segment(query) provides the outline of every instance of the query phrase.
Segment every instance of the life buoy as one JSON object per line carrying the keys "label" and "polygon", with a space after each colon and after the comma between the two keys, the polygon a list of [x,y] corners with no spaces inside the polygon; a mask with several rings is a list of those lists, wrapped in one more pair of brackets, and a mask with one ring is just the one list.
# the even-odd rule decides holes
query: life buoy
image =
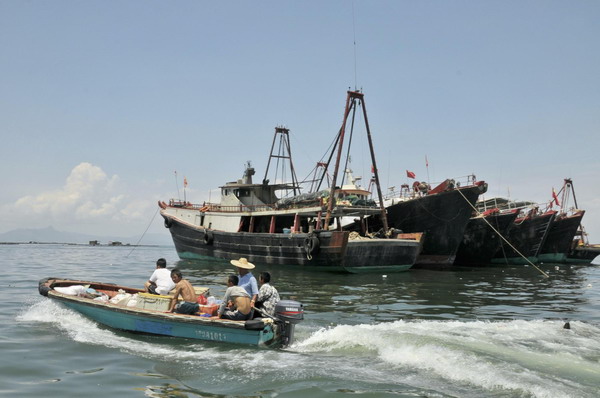
{"label": "life buoy", "polygon": [[208,230],[205,230],[205,233],[203,239],[205,245],[209,245],[213,243],[214,237],[212,231]]}
{"label": "life buoy", "polygon": [[168,218],[164,218],[164,224],[165,228],[171,228],[172,224],[172,220]]}
{"label": "life buoy", "polygon": [[304,247],[307,254],[307,256],[311,257],[318,252],[320,246],[320,242],[318,237],[313,235],[314,236],[309,236],[305,238],[304,243]]}

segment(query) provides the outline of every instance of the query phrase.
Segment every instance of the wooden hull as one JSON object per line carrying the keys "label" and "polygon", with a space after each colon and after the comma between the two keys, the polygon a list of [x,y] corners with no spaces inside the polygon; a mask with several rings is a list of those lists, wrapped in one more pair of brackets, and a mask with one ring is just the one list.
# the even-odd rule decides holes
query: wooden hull
{"label": "wooden hull", "polygon": [[272,347],[280,346],[282,342],[279,325],[272,323],[267,323],[259,330],[247,330],[246,322],[242,321],[221,320],[215,317],[206,318],[195,315],[186,315],[169,313],[102,302],[87,298],[60,293],[53,289],[60,286],[87,285],[99,291],[117,290],[121,289],[131,294],[143,292],[141,290],[127,287],[95,282],[49,278],[39,281],[39,293],[59,302],[68,308],[72,309],[101,324],[117,329],[132,332],[201,340]]}
{"label": "wooden hull", "polygon": [[478,196],[487,190],[487,184],[455,189],[400,202],[386,207],[389,226],[401,230],[405,233],[424,232],[422,251],[417,259],[416,265],[450,265],[454,263],[456,253],[463,238],[465,229],[473,211],[472,205],[476,203]]}
{"label": "wooden hull", "polygon": [[555,211],[515,221],[509,232],[507,238],[512,247],[505,242],[502,243],[492,262],[499,264],[527,264],[530,262],[535,264],[539,261],[538,257],[556,215]]}
{"label": "wooden hull", "polygon": [[539,255],[539,261],[548,262],[566,262],[574,238],[581,223],[581,221],[585,212],[581,211],[571,216],[567,216],[555,219],[550,229],[547,237]]}
{"label": "wooden hull", "polygon": [[236,259],[244,256],[253,263],[271,265],[295,265],[330,271],[360,272],[385,270],[390,271],[403,271],[409,269],[415,262],[420,250],[420,242],[412,240],[396,239],[349,240],[349,232],[339,231],[316,231],[312,233],[269,233],[247,232],[228,232],[208,229],[187,223],[163,213],[166,223],[171,234],[179,257],[183,259],[194,259],[206,257],[213,257],[227,259]]}
{"label": "wooden hull", "polygon": [[[511,213],[497,213],[482,217],[475,217],[471,219],[467,225],[462,241],[457,252],[454,264],[471,266],[484,265],[491,263],[492,259],[502,243],[501,236],[506,236],[513,224],[519,212],[513,212]],[[489,224],[495,228],[493,230]]]}
{"label": "wooden hull", "polygon": [[566,261],[572,263],[589,263],[593,261],[597,256],[600,256],[600,248],[599,244],[594,246],[579,246],[571,250]]}

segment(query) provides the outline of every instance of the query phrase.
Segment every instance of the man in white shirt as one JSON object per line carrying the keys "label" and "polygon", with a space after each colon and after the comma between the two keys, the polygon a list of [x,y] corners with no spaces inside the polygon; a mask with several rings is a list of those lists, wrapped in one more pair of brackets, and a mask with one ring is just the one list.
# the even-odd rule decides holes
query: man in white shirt
{"label": "man in white shirt", "polygon": [[156,263],[156,268],[155,270],[149,279],[145,284],[145,291],[152,294],[163,295],[167,295],[175,287],[175,283],[173,281],[171,277],[171,272],[166,267],[167,264],[165,258],[159,258]]}

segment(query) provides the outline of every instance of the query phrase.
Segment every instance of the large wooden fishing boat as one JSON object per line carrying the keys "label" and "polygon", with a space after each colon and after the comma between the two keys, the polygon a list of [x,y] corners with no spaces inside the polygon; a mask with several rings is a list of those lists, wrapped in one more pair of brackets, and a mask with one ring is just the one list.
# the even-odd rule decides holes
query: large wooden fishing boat
{"label": "large wooden fishing boat", "polygon": [[503,241],[499,249],[492,260],[492,263],[503,264],[515,264],[519,265],[532,263],[535,264],[539,262],[539,255],[550,230],[557,213],[557,211],[551,210],[541,212],[536,204],[519,208],[520,213],[513,223],[506,237],[506,241]]}
{"label": "large wooden fishing boat", "polygon": [[[370,204],[354,191],[343,190],[336,186],[347,118],[352,110],[356,110],[357,103],[361,103],[365,113],[363,93],[348,91],[344,121],[337,138],[338,154],[330,188],[307,194],[301,194],[293,169],[289,148],[288,129],[277,127],[265,176],[260,183],[253,183],[254,170],[248,163],[242,179],[221,186],[221,199],[219,203],[206,203],[195,205],[182,201],[159,202],[161,216],[173,239],[178,255],[184,259],[208,256],[229,259],[244,257],[257,264],[283,265],[299,265],[317,269],[353,272],[376,271],[404,271],[413,266],[422,246],[419,239],[398,238],[398,234],[385,227],[382,239],[341,230],[341,218],[360,218],[385,213],[385,209],[374,201]],[[267,177],[272,158],[289,159],[292,172],[292,182],[272,184]],[[279,148],[287,148],[286,154],[273,154],[277,137],[280,141]],[[372,164],[376,165],[370,134],[369,141],[372,157]],[[376,175],[378,194],[382,196]],[[291,192],[292,196],[285,196],[285,192]]]}
{"label": "large wooden fishing boat", "polygon": [[[573,183],[571,179],[564,179],[563,187],[555,194],[553,190],[553,197],[549,203],[548,207],[551,208],[555,205],[559,207],[559,211],[555,218],[550,230],[538,257],[540,261],[546,262],[561,263],[566,262],[574,239],[580,227],[585,211],[578,209]],[[574,207],[570,207],[571,196],[574,203]],[[561,201],[557,201],[560,195]]]}
{"label": "large wooden fishing boat", "polygon": [[[479,196],[487,191],[487,184],[483,181],[476,181],[473,175],[467,183],[461,186],[451,179],[446,180],[433,189],[423,182],[415,184],[412,188],[407,185],[403,186],[398,195],[393,195],[384,201],[385,208],[387,213],[386,219],[389,227],[400,230],[405,233],[423,233],[423,245],[422,250],[417,259],[416,266],[448,266],[454,263],[457,250],[463,238],[466,227],[473,213],[473,207]],[[375,231],[382,227],[382,217],[378,214],[369,221],[368,229]],[[361,226],[357,223],[345,227],[350,230],[358,230]]]}
{"label": "large wooden fishing boat", "polygon": [[456,254],[455,265],[479,266],[490,264],[493,257],[500,247],[502,241],[502,237],[507,236],[510,229],[519,213],[517,209],[507,210],[501,212],[498,208],[494,208],[471,218],[468,223],[462,241]]}
{"label": "large wooden fishing boat", "polygon": [[[209,312],[201,314],[187,315],[166,312],[170,297],[146,294],[146,301],[140,305],[140,298],[136,297],[137,305],[130,306],[132,297],[144,295],[144,290],[108,283],[56,278],[46,278],[39,281],[38,289],[40,294],[58,302],[70,309],[76,311],[101,324],[117,329],[131,332],[230,343],[255,345],[274,348],[288,345],[293,342],[295,325],[303,319],[303,307],[301,303],[289,300],[280,300],[273,317],[257,318],[246,321],[237,321],[222,319]],[[165,305],[161,309],[161,300]]]}
{"label": "large wooden fishing boat", "polygon": [[567,257],[566,262],[571,263],[589,264],[595,259],[600,256],[600,244],[593,244],[585,243],[576,239],[573,243],[573,245]]}

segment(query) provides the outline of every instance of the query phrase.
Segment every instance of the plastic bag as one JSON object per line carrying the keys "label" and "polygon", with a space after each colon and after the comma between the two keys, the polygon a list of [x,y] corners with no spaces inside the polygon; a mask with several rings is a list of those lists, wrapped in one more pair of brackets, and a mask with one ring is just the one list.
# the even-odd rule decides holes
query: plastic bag
{"label": "plastic bag", "polygon": [[73,286],[63,287],[55,287],[54,290],[60,293],[62,293],[68,295],[74,295],[72,296],[80,295],[84,294],[86,290],[86,286],[80,285],[71,285]]}
{"label": "plastic bag", "polygon": [[133,294],[129,299],[126,304],[127,307],[136,307],[138,299],[138,294]]}
{"label": "plastic bag", "polygon": [[121,305],[126,305],[129,300],[130,300],[132,295],[129,293],[122,292],[124,293],[119,293],[109,300],[109,302],[114,304]]}
{"label": "plastic bag", "polygon": [[94,301],[98,301],[106,303],[110,300],[106,294],[102,294],[102,295],[93,299]]}

